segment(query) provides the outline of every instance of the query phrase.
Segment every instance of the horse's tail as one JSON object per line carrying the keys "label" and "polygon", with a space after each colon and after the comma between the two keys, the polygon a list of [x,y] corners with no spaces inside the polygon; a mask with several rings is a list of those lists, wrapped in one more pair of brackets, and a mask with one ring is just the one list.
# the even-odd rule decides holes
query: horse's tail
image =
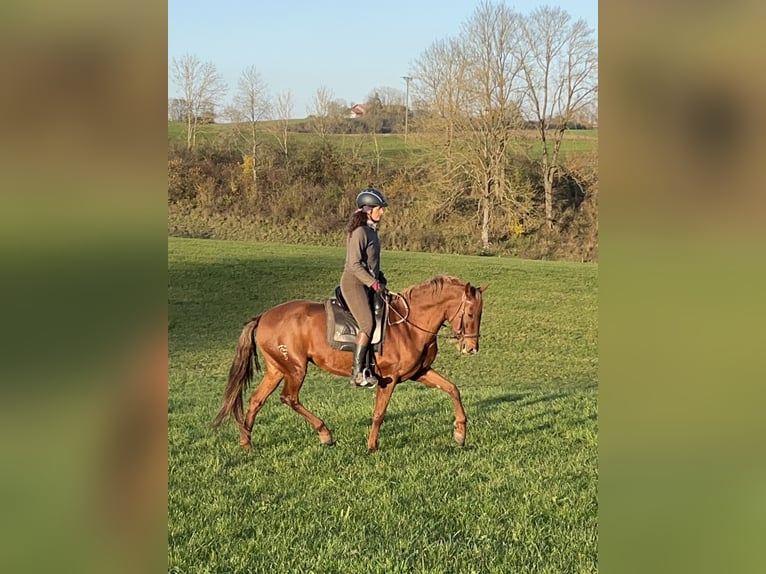
{"label": "horse's tail", "polygon": [[224,419],[231,414],[238,423],[242,424],[244,419],[243,402],[243,395],[253,377],[253,360],[256,368],[260,372],[260,366],[256,350],[255,332],[261,318],[260,314],[246,322],[240,336],[235,356],[229,372],[228,382],[225,389],[223,403],[219,412],[212,425],[218,427]]}

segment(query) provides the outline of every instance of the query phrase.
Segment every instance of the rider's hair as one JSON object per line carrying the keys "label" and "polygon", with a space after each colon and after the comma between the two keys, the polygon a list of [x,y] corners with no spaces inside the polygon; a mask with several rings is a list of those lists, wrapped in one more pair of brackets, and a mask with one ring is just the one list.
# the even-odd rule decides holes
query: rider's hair
{"label": "rider's hair", "polygon": [[356,228],[361,227],[366,225],[368,220],[368,215],[363,211],[356,211],[352,216],[350,220],[349,224],[347,228],[348,235],[350,236]]}

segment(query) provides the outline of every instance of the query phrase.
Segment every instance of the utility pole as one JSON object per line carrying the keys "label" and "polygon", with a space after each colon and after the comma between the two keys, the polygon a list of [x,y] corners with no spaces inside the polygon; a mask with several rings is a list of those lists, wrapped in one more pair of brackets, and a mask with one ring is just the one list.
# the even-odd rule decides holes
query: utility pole
{"label": "utility pole", "polygon": [[404,79],[406,83],[405,113],[405,121],[404,140],[405,146],[407,143],[408,127],[409,105],[409,84],[413,77],[407,76],[403,76],[402,79]]}

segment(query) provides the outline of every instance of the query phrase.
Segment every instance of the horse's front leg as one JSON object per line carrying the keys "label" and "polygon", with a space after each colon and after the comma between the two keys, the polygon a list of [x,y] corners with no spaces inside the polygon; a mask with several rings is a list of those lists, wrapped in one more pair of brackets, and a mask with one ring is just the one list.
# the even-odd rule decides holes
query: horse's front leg
{"label": "horse's front leg", "polygon": [[453,435],[455,440],[460,446],[464,446],[466,435],[466,416],[461,399],[460,393],[457,387],[438,373],[432,369],[429,369],[418,378],[416,380],[430,387],[437,388],[449,394],[453,401],[455,408],[455,429]]}
{"label": "horse's front leg", "polygon": [[379,385],[376,390],[375,406],[373,411],[372,426],[367,445],[368,451],[373,451],[378,449],[378,438],[380,429],[390,400],[395,387],[398,381],[393,380],[384,385]]}

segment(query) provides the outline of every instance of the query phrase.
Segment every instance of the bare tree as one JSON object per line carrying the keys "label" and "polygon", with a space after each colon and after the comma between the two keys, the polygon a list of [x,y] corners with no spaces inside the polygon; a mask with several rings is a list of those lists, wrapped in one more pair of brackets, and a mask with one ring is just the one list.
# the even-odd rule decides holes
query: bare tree
{"label": "bare tree", "polygon": [[460,118],[466,108],[467,64],[465,54],[458,40],[453,38],[434,42],[412,65],[412,91],[418,112],[414,122],[418,140],[424,144],[428,159],[425,165],[436,167],[429,169],[433,193],[434,215],[449,213],[461,197],[466,196],[465,173],[458,152],[460,140],[459,128]]}
{"label": "bare tree", "polygon": [[545,218],[548,229],[553,229],[554,223],[552,192],[554,182],[559,170],[561,142],[570,122],[579,114],[592,109],[597,95],[597,48],[592,31],[583,20],[572,21],[570,15],[561,9],[544,6],[537,9],[524,19],[522,27],[524,43],[522,54],[526,87],[525,110],[534,118],[542,149],[541,172],[544,185]]}
{"label": "bare tree", "polygon": [[178,98],[168,98],[168,120],[173,121],[184,121],[185,117],[186,104],[185,100]]}
{"label": "bare tree", "polygon": [[517,31],[521,17],[505,5],[483,2],[476,10],[463,31],[462,40],[468,63],[467,112],[461,117],[463,138],[467,143],[467,161],[479,200],[482,247],[487,251],[490,247],[490,219],[492,212],[505,203],[507,196],[507,184],[506,173],[509,163],[508,154],[513,138],[513,131],[519,126],[521,117],[519,112],[517,86],[521,71],[521,62],[519,56]]}
{"label": "bare tree", "polygon": [[508,203],[511,187],[507,174],[510,164],[509,157],[515,134],[522,120],[519,107],[520,94],[519,87],[522,70],[518,46],[519,15],[503,4],[483,2],[463,27],[461,35],[456,39],[434,43],[415,65],[414,72],[417,97],[429,103],[431,125],[440,130],[444,139],[445,164],[452,179],[460,181],[465,192],[477,204],[482,246],[487,251],[491,246],[491,219]]}
{"label": "bare tree", "polygon": [[310,123],[316,134],[317,132],[323,140],[329,131],[331,120],[331,115],[334,97],[333,92],[323,85],[318,88],[310,109],[311,118]]}
{"label": "bare tree", "polygon": [[289,124],[293,111],[292,91],[288,90],[277,95],[273,111],[275,122],[273,123],[272,134],[276,139],[286,159],[288,156],[288,132]]}
{"label": "bare tree", "polygon": [[376,88],[370,92],[370,98],[375,97],[379,100],[383,108],[391,108],[405,105],[405,93],[400,89],[386,86],[382,86]]}
{"label": "bare tree", "polygon": [[[444,187],[449,202],[463,198],[476,203],[483,248],[490,248],[492,234],[500,220],[514,226],[514,222],[545,219],[549,230],[554,225],[553,188],[560,160],[560,146],[564,132],[574,121],[587,118],[593,120],[597,109],[597,70],[596,47],[592,34],[583,21],[573,22],[562,9],[543,7],[526,17],[499,3],[483,1],[463,26],[460,36],[433,43],[415,63],[412,70],[415,101],[418,108],[419,137],[437,138],[429,148],[442,150],[442,156],[434,158],[444,178],[438,182]],[[516,162],[527,145],[519,134],[530,119],[534,120],[543,149],[540,167],[543,181],[544,209],[538,215],[533,198],[538,192],[520,174]]]}
{"label": "bare tree", "polygon": [[347,114],[350,107],[349,103],[342,99],[335,99],[328,104],[328,131],[332,133],[342,133]]}
{"label": "bare tree", "polygon": [[258,136],[259,123],[267,117],[270,112],[271,104],[269,99],[267,86],[254,66],[250,66],[243,71],[239,79],[232,106],[229,110],[229,115],[234,123],[236,131],[240,139],[245,145],[245,165],[250,169],[253,180],[253,189],[257,194],[257,178],[258,152],[259,143]]}
{"label": "bare tree", "polygon": [[364,122],[369,130],[379,133],[402,131],[405,121],[405,93],[400,89],[384,86],[370,91],[365,101],[365,107]]}
{"label": "bare tree", "polygon": [[438,41],[432,44],[414,64],[413,92],[421,109],[420,123],[429,125],[429,130],[422,130],[422,136],[430,132],[438,134],[444,141],[443,148],[446,159],[446,175],[450,176],[453,172],[455,146],[458,121],[466,108],[467,64],[464,52],[456,39]]}
{"label": "bare tree", "polygon": [[214,113],[215,107],[226,92],[227,86],[214,65],[209,62],[201,62],[196,55],[187,54],[179,59],[174,58],[171,67],[172,79],[182,91],[185,105],[184,116],[187,129],[187,149],[193,148],[196,143],[197,128],[202,117]]}

